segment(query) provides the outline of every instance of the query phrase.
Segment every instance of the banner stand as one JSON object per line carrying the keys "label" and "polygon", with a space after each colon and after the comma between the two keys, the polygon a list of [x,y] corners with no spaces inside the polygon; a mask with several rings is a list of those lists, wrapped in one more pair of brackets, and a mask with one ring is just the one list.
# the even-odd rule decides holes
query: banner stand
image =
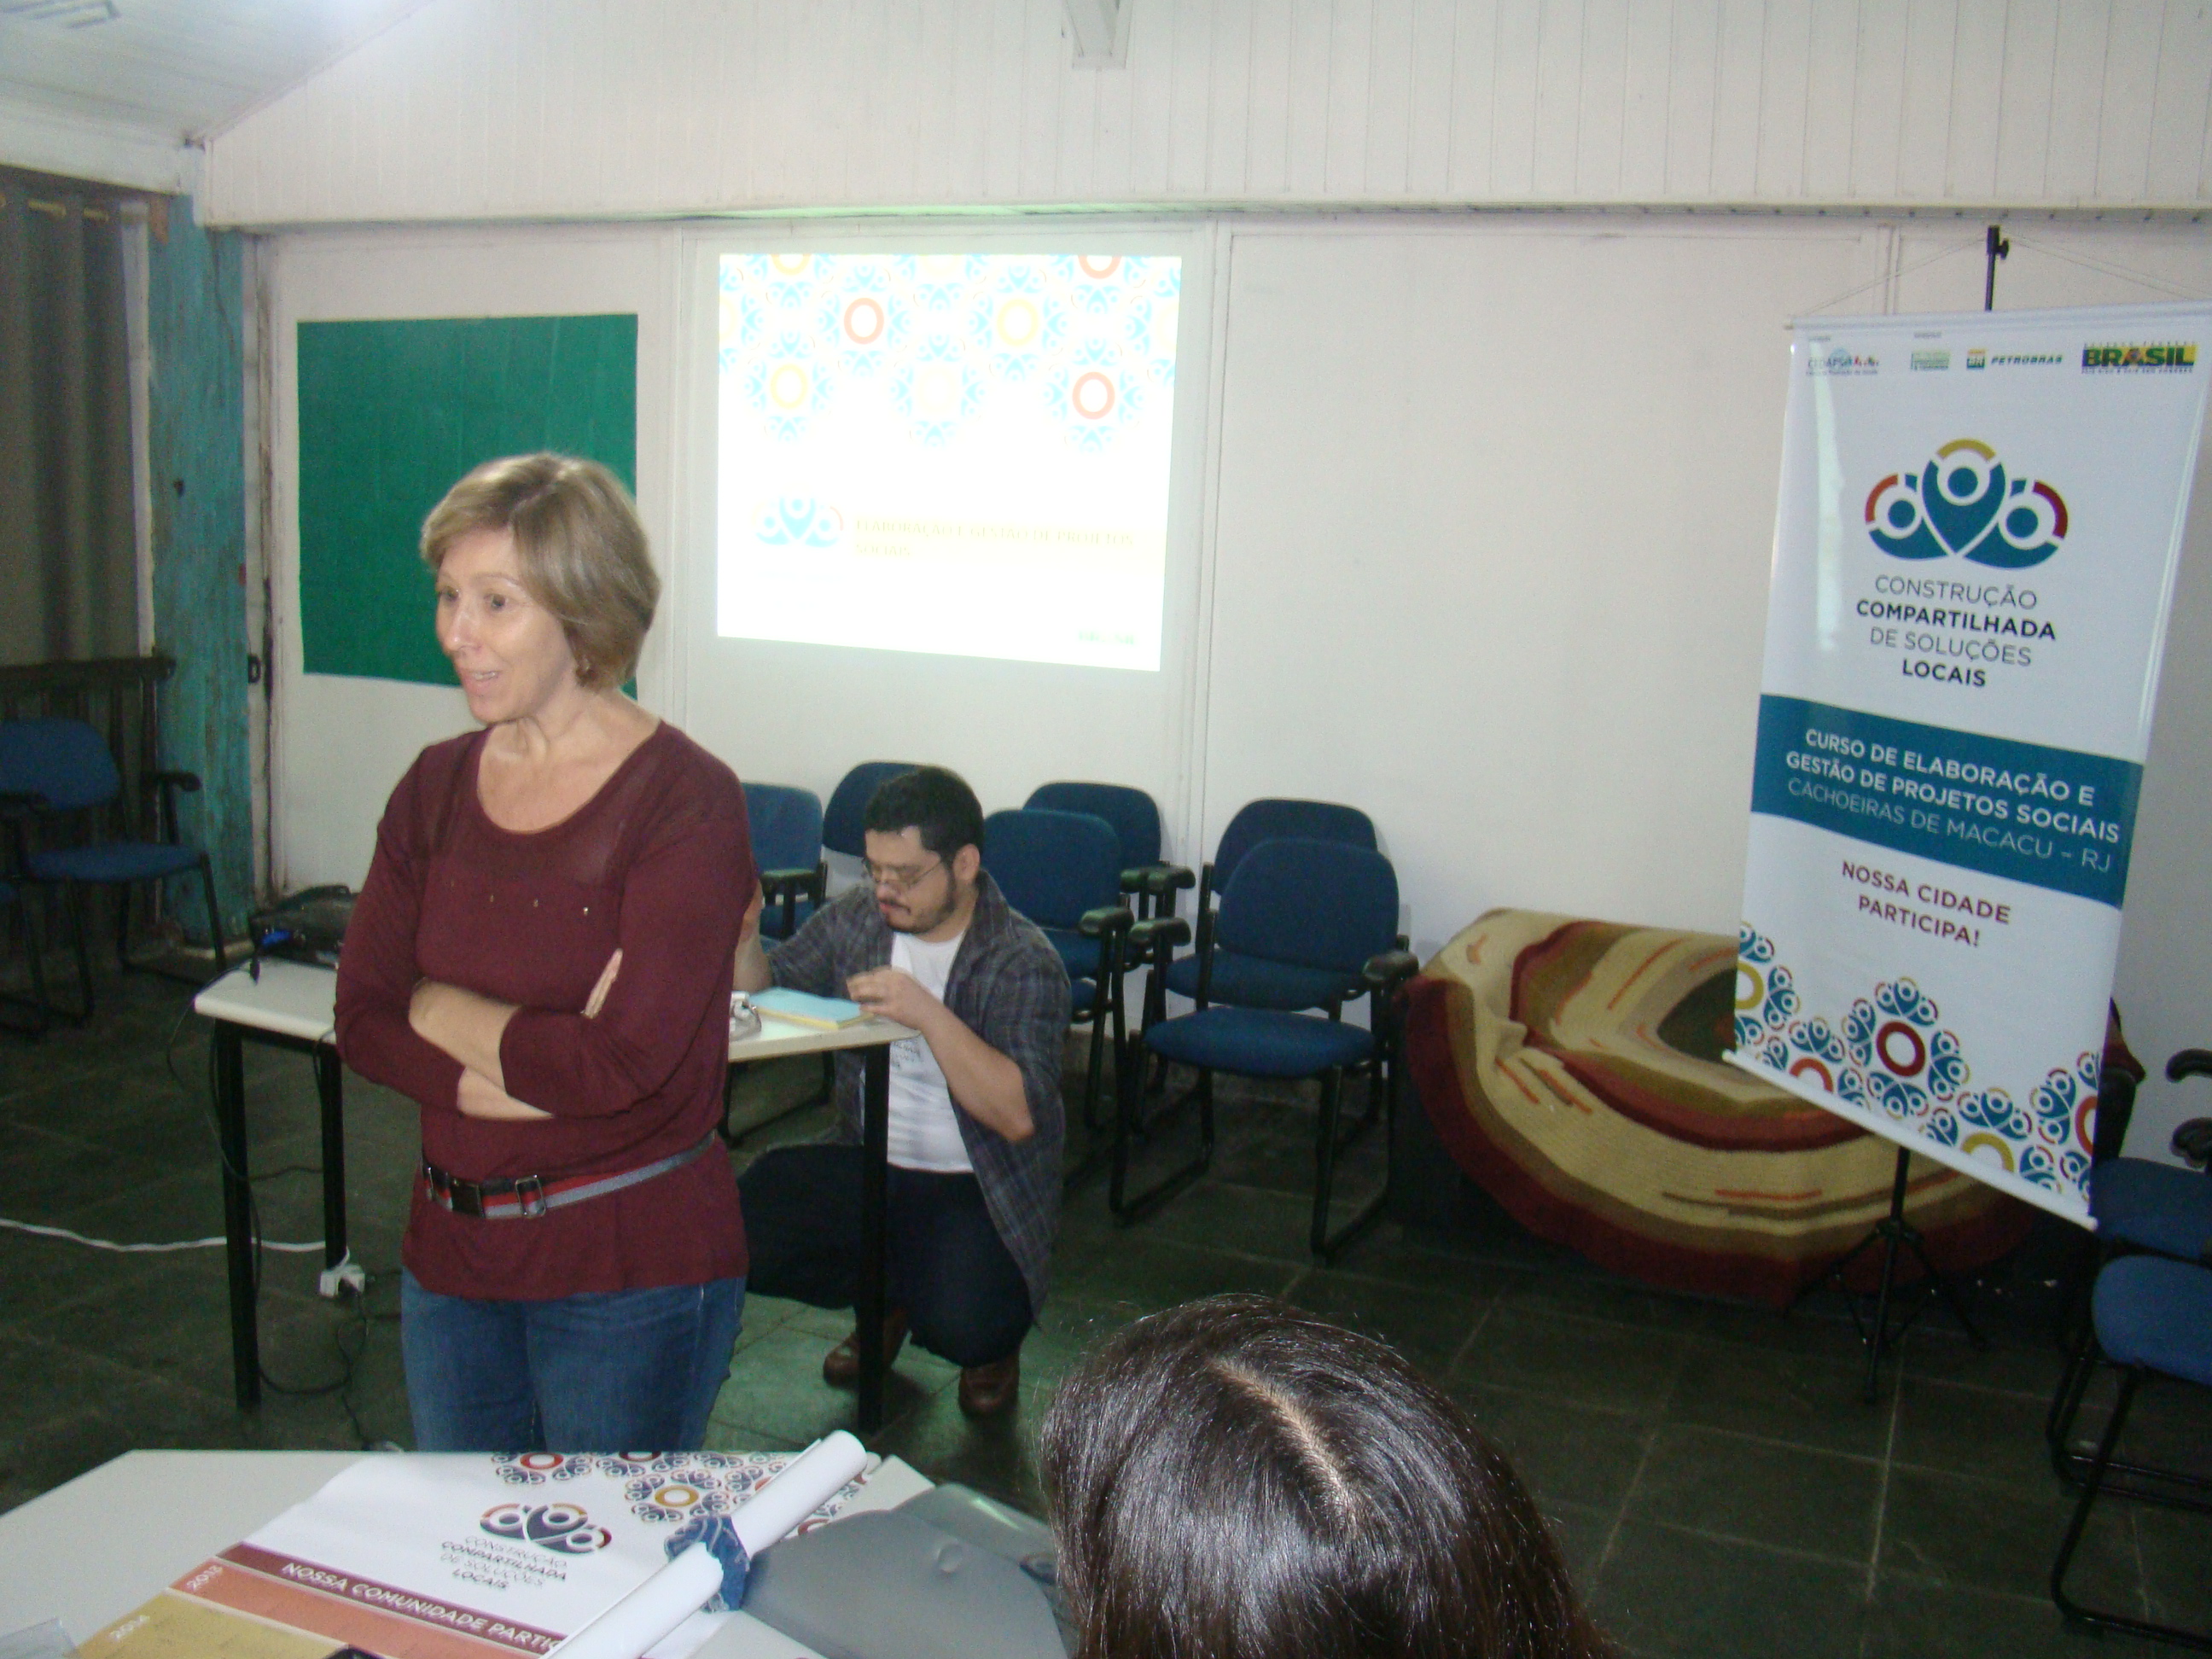
{"label": "banner stand", "polygon": [[[1889,1213],[1832,1267],[1828,1273],[1801,1292],[1798,1300],[1831,1282],[1845,1296],[1856,1331],[1869,1356],[1862,1400],[1869,1406],[1876,1401],[1881,1359],[1901,1340],[1927,1304],[1927,1297],[1903,1320],[1893,1334],[1889,1328],[1889,1312],[1899,1247],[1908,1248],[1920,1265],[1926,1290],[1942,1299],[1976,1351],[1987,1352],[1990,1342],[1969,1316],[1957,1287],[1936,1266],[1927,1253],[1923,1236],[1906,1218],[1905,1210],[1911,1150],[1901,1141],[1898,1146]],[[1850,1267],[1878,1243],[1882,1246],[1882,1264],[1874,1299],[1874,1316],[1871,1328],[1861,1316],[1858,1298],[1850,1292],[1845,1278]],[[1996,223],[1986,228],[1984,313],[1994,312],[1994,294],[1998,263],[2009,256],[2010,246]]]}
{"label": "banner stand", "polygon": [[[1925,1286],[1942,1299],[1977,1352],[1987,1352],[1990,1343],[1969,1316],[1954,1283],[1937,1268],[1927,1253],[1923,1236],[1905,1217],[1905,1205],[1911,1149],[1899,1144],[1889,1213],[1822,1277],[1799,1292],[1798,1302],[1832,1282],[1846,1297],[1856,1330],[1869,1355],[1862,1399],[1869,1405],[1875,1401],[1881,1360],[1903,1337],[1926,1304],[1926,1298],[1901,1321],[1893,1334],[1889,1328],[1889,1316],[1899,1246],[1911,1250],[1922,1268]],[[1850,1265],[1879,1243],[1884,1251],[1871,1327],[1860,1315],[1859,1298],[1850,1291],[1844,1277]]]}

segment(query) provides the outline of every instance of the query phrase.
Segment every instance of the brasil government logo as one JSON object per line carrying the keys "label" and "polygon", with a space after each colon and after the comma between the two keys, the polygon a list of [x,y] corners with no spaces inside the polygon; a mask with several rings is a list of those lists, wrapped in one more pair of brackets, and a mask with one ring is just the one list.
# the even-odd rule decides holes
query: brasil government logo
{"label": "brasil government logo", "polygon": [[1997,569],[2021,569],[2039,564],[2056,552],[2068,531],[2068,513],[2057,491],[2041,481],[2010,477],[1992,447],[1976,440],[1961,438],[1943,446],[1920,471],[1893,473],[1875,484],[1866,501],[1865,519],[1870,538],[1883,552],[1903,560],[1929,560],[1955,556]]}

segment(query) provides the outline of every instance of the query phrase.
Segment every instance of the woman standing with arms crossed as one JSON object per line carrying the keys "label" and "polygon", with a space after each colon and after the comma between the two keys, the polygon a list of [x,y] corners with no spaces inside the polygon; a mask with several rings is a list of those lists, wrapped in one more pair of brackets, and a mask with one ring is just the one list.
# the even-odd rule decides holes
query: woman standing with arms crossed
{"label": "woman standing with arms crossed", "polygon": [[437,632],[482,729],[425,749],[392,794],[340,962],[337,1033],[347,1064],[420,1103],[422,1157],[402,1249],[402,1339],[417,1449],[476,1451],[696,1448],[739,1328],[746,1251],[735,1182],[718,1137],[733,951],[757,921],[757,896],[741,789],[731,769],[621,693],[652,620],[659,588],[633,503],[614,476],[595,463],[544,453],[484,463],[456,484],[424,523],[421,554],[435,575]]}

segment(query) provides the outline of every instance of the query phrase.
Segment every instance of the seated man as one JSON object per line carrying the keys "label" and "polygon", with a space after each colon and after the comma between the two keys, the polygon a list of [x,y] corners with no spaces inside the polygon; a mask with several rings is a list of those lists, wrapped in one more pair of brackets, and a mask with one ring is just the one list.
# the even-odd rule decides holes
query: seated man
{"label": "seated man", "polygon": [[[1059,957],[1040,930],[1012,911],[981,863],[982,813],[973,791],[951,771],[927,766],[887,780],[871,799],[865,818],[867,884],[843,893],[768,956],[756,935],[739,947],[736,985],[751,991],[774,984],[817,994],[843,996],[921,1033],[890,1050],[887,1358],[910,1328],[922,1346],[963,1367],[958,1401],[971,1417],[1003,1413],[1018,1397],[1019,1346],[1042,1302],[1060,1206],[1063,1115],[1059,1079],[1071,994]],[[839,1054],[836,1099],[842,1120],[841,1144],[781,1149],[763,1155],[739,1182],[750,1255],[748,1289],[831,1308],[854,1303],[860,1232],[861,1058]],[[847,1384],[858,1374],[857,1331],[826,1357],[824,1378]]]}

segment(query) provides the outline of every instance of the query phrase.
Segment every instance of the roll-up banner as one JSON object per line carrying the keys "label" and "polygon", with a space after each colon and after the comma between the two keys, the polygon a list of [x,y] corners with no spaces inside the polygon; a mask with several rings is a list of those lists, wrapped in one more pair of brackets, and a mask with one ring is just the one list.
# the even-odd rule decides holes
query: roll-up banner
{"label": "roll-up banner", "polygon": [[1890,1139],[2084,1225],[2100,1067],[2142,769],[2204,408],[2212,307],[2197,305],[1809,320],[1795,325],[1740,947],[1734,1062]]}

